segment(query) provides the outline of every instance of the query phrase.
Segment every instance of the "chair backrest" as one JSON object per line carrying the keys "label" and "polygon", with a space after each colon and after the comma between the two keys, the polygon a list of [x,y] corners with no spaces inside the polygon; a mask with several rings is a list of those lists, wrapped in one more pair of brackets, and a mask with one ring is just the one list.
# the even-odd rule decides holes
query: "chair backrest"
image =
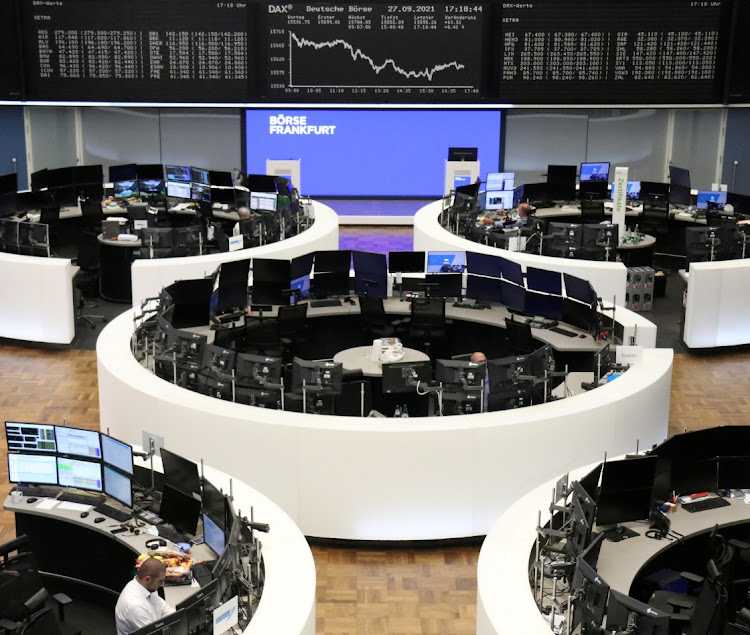
{"label": "chair backrest", "polygon": [[372,388],[369,380],[361,380],[359,381],[351,381],[342,383],[342,391],[340,395],[335,398],[335,406],[334,411],[336,415],[345,416],[366,416],[372,408]]}
{"label": "chair backrest", "polygon": [[532,352],[535,347],[535,341],[533,337],[530,324],[514,320],[513,318],[505,318],[506,329],[511,350],[516,354],[523,354]]}
{"label": "chair backrest", "polygon": [[78,243],[78,254],[76,262],[81,269],[89,271],[98,269],[100,256],[100,245],[96,236],[92,232],[82,231]]}
{"label": "chair backrest", "polygon": [[306,324],[306,319],[308,307],[308,303],[304,303],[291,306],[280,306],[277,317],[279,334],[280,336],[289,335],[299,335],[304,331]]}
{"label": "chair backrest", "polygon": [[726,593],[713,560],[710,559],[707,574],[704,579],[694,605],[690,622],[690,632],[711,635],[720,635],[726,600]]}
{"label": "chair backrest", "polygon": [[445,301],[441,298],[435,298],[423,299],[421,298],[412,300],[411,305],[411,325],[418,327],[428,327],[433,328],[445,326]]}
{"label": "chair backrest", "polygon": [[52,608],[45,608],[35,613],[22,625],[18,631],[18,635],[62,635],[62,631],[58,620]]}
{"label": "chair backrest", "polygon": [[103,219],[103,213],[100,200],[95,198],[91,198],[89,199],[81,200],[80,205],[83,218],[84,224],[97,226],[100,225]]}
{"label": "chair backrest", "polygon": [[360,313],[362,321],[369,324],[384,324],[386,321],[386,315],[382,299],[370,296],[357,295],[360,308]]}
{"label": "chair backrest", "polygon": [[665,223],[668,221],[669,211],[668,202],[664,200],[653,201],[645,200],[643,204],[642,220],[654,223]]}
{"label": "chair backrest", "polygon": [[582,223],[598,223],[605,220],[605,216],[604,203],[600,201],[593,201],[581,200],[581,219]]}
{"label": "chair backrest", "polygon": [[45,207],[41,209],[40,218],[40,223],[51,225],[57,223],[59,219],[60,211],[60,206],[54,207]]}

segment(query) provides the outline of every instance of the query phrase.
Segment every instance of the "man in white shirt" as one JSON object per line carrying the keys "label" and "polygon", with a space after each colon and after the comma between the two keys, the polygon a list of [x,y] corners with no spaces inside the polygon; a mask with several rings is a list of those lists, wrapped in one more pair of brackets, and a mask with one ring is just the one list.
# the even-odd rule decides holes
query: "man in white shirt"
{"label": "man in white shirt", "polygon": [[166,576],[166,565],[158,559],[150,558],[143,561],[135,577],[123,589],[116,605],[115,612],[117,635],[127,635],[168,615],[176,610],[158,596],[157,591],[164,583]]}

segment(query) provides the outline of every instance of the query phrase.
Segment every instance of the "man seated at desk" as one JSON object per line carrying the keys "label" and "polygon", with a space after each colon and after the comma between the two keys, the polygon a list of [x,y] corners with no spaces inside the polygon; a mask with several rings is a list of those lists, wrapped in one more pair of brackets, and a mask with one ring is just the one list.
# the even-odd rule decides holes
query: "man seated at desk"
{"label": "man seated at desk", "polygon": [[239,220],[235,224],[233,230],[233,236],[237,236],[241,234],[241,226],[240,224],[242,220],[250,219],[250,212],[249,208],[242,206],[237,209]]}
{"label": "man seated at desk", "polygon": [[521,203],[515,211],[515,213],[511,212],[504,216],[498,215],[489,216],[485,215],[477,219],[479,224],[487,226],[488,229],[492,227],[496,230],[513,229],[527,226],[528,216],[532,209],[530,204],[526,203]]}
{"label": "man seated at desk", "polygon": [[174,608],[165,602],[157,593],[158,589],[163,586],[166,576],[166,565],[160,560],[153,558],[147,558],[140,566],[135,577],[123,588],[115,608],[115,615],[117,635],[127,635],[170,614],[176,612]]}

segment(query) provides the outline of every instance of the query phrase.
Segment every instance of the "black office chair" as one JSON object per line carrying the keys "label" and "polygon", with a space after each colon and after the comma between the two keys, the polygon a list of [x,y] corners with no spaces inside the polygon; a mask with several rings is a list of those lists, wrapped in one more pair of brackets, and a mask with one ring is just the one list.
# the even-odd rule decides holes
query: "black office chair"
{"label": "black office chair", "polygon": [[289,306],[283,306],[279,307],[277,317],[278,338],[282,348],[282,357],[285,359],[294,352],[294,348],[299,344],[304,343],[306,339],[306,318],[309,305],[305,303]]}
{"label": "black office chair", "polygon": [[384,309],[383,299],[377,297],[358,295],[358,300],[360,308],[360,325],[363,332],[370,340],[378,338],[389,337],[395,336],[396,330],[392,323],[390,323]]}
{"label": "black office chair", "polygon": [[604,203],[600,201],[596,201],[582,200],[580,204],[581,208],[581,221],[583,224],[592,223],[599,223],[605,220],[605,214]]}
{"label": "black office chair", "polygon": [[84,229],[80,236],[78,246],[78,255],[76,263],[80,269],[76,274],[73,281],[74,290],[75,320],[86,322],[93,330],[96,326],[94,320],[108,321],[104,315],[84,313],[84,309],[89,309],[97,306],[96,302],[86,302],[86,298],[97,298],[99,294],[99,261],[100,247],[97,236],[90,230]]}
{"label": "black office chair", "polygon": [[408,328],[408,338],[429,355],[433,341],[437,339],[443,339],[447,337],[447,328],[445,316],[445,301],[441,298],[430,298],[428,299],[414,299],[411,303],[411,318]]}
{"label": "black office chair", "polygon": [[96,234],[101,233],[102,229],[103,212],[100,199],[92,198],[80,200],[80,206],[82,214],[84,230],[87,229],[94,232]]}
{"label": "black office chair", "polygon": [[667,199],[660,199],[656,200],[643,200],[643,211],[640,220],[640,231],[658,238],[663,238],[668,236],[669,232],[669,208]]}
{"label": "black office chair", "polygon": [[537,347],[536,342],[532,335],[530,324],[518,321],[512,316],[511,318],[505,318],[505,322],[509,347],[511,351],[514,355],[524,355],[533,352]]}

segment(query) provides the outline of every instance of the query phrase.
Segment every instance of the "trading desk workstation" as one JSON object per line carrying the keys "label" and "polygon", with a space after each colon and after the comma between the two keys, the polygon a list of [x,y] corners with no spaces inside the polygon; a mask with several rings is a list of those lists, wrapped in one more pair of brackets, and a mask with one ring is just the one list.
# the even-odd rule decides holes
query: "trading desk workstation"
{"label": "trading desk workstation", "polygon": [[[531,332],[532,350],[549,345],[559,373],[568,362],[571,372],[581,368],[593,380],[594,359],[605,344],[582,328],[561,323],[558,333],[548,318],[532,329],[522,314],[484,296],[472,307],[471,292],[511,288],[509,299],[533,292],[502,277],[522,273],[521,268],[492,259],[479,263],[498,267],[488,283],[475,284],[477,259],[466,253],[468,272],[456,274],[456,253],[420,254],[422,273],[386,273],[383,254],[379,271],[358,271],[358,263],[371,261],[369,254],[317,252],[309,257],[297,283],[289,274],[301,264],[254,259],[251,299],[247,305],[248,267],[239,276],[241,309],[232,322],[219,326],[204,306],[197,311],[179,305],[182,286],[203,285],[210,302],[212,281],[182,281],[165,289],[159,307],[123,314],[104,329],[97,343],[101,425],[128,440],[145,431],[172,439],[180,430],[178,452],[217,461],[275,500],[308,536],[370,540],[415,540],[475,536],[485,533],[496,516],[522,491],[540,480],[537,457],[544,456],[542,471],[580,460],[603,442],[625,452],[636,427],[644,439],[666,426],[673,352],[653,349],[654,325],[617,307],[615,333],[631,344],[637,319],[637,343],[645,346],[642,359],[614,381],[569,399],[553,400],[540,388],[530,408],[507,398],[497,407],[489,399],[489,413],[475,407],[445,408],[445,416],[425,416],[413,399],[428,403],[436,389],[431,372],[461,364],[448,358],[483,350],[490,361],[507,353],[506,318]],[[355,394],[356,416],[304,394],[304,386],[322,386],[339,372],[332,357],[377,339],[362,321],[369,300],[380,300],[386,327],[394,320],[406,346],[430,355],[427,376],[410,372],[397,375],[409,394],[382,395],[377,378],[359,377],[358,383],[370,383],[374,404],[391,404],[384,417],[361,417],[359,392]],[[413,302],[399,297],[408,291],[420,303],[443,307],[445,321],[443,333],[410,332]],[[289,295],[322,289],[329,295],[336,279],[350,289],[350,258],[354,258],[354,288],[362,290],[358,299],[350,294],[289,306]],[[306,312],[303,331],[269,340],[254,337],[267,324],[280,326],[285,312],[301,307]],[[260,400],[264,369],[278,364],[284,385],[264,385],[267,392],[282,390],[285,399]],[[223,306],[222,283],[234,278],[222,264],[214,307]],[[186,363],[174,357],[177,351],[202,349],[201,358]],[[451,259],[448,273],[423,274],[427,263],[444,265],[448,255]],[[284,297],[266,306],[257,303],[273,286]],[[495,449],[513,444],[515,458],[498,461]],[[569,294],[585,288],[594,312],[593,290],[568,279]],[[544,382],[512,371],[505,381]],[[408,403],[409,418],[394,419],[395,407]],[[251,462],[244,453],[226,452],[229,439],[234,447],[249,447]],[[140,429],[135,431],[127,412],[139,411]],[[340,260],[345,270],[335,275],[326,268]],[[402,262],[413,261],[413,252],[395,252]],[[301,374],[310,363],[318,369],[318,375]],[[395,283],[400,296],[381,298],[388,292]],[[515,483],[504,493],[497,492],[503,482]],[[390,381],[383,363],[382,388]],[[285,270],[279,279],[274,272],[276,266]],[[210,425],[211,435],[199,434]],[[483,381],[484,370],[473,375]],[[276,374],[270,384],[280,384]]]}
{"label": "trading desk workstation", "polygon": [[[235,595],[240,601],[225,629],[238,622],[243,633],[314,633],[315,573],[311,552],[298,528],[273,502],[244,483],[216,469],[196,463],[158,447],[159,457],[136,450],[135,460],[130,445],[95,431],[43,424],[6,422],[10,481],[17,484],[3,505],[15,514],[16,534],[29,540],[18,552],[30,552],[46,583],[113,611],[119,593],[133,575],[140,554],[162,557],[169,561],[164,599],[178,610],[179,622],[167,633],[214,633],[212,612]],[[23,603],[25,586],[15,593],[6,586],[2,617],[23,622],[23,611],[12,602]]]}
{"label": "trading desk workstation", "polygon": [[580,468],[547,482],[524,495],[497,521],[484,542],[478,564],[478,634],[510,632],[541,635],[550,632],[553,620],[556,632],[603,632],[654,633],[690,632],[744,634],[750,627],[740,611],[747,606],[747,537],[750,532],[750,508],[747,504],[748,458],[744,453],[750,428],[746,426],[727,426],[677,435],[647,452]]}

